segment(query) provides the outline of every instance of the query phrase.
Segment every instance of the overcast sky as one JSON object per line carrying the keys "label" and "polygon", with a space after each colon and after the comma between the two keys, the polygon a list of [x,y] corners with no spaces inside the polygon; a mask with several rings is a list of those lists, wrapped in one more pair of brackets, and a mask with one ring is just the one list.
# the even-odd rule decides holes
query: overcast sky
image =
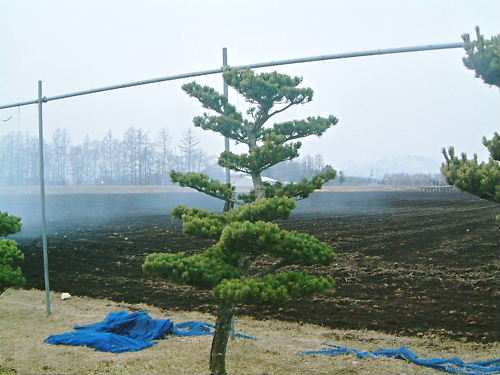
{"label": "overcast sky", "polygon": [[[37,98],[37,80],[43,80],[44,95],[48,96],[132,81],[222,67],[222,48],[227,46],[229,66],[300,57],[394,47],[460,42],[460,35],[466,32],[473,34],[476,24],[487,37],[500,32],[500,2],[496,0],[397,0],[324,0],[297,1],[293,0],[214,0],[112,1],[0,0],[0,42],[1,46],[0,105]],[[340,122],[320,138],[307,138],[301,154],[322,154],[326,162],[341,170],[350,163],[362,163],[400,155],[418,155],[441,161],[441,148],[452,144],[459,150],[485,157],[487,153],[481,143],[482,137],[500,129],[499,89],[485,85],[462,65],[463,49],[454,49],[298,64],[257,70],[261,72],[273,70],[303,77],[303,86],[311,87],[315,93],[313,102],[283,113],[276,121],[334,114]],[[56,128],[67,128],[74,143],[80,143],[86,134],[99,140],[110,129],[117,138],[130,126],[144,128],[153,138],[161,127],[168,127],[174,145],[191,124],[193,116],[203,113],[202,107],[179,88],[190,79],[125,89],[51,102],[44,105],[44,124],[48,138]],[[36,108],[32,105],[0,111],[0,119],[13,118],[0,124],[0,135],[19,130],[37,134]],[[195,129],[208,153],[217,154],[223,150],[223,138]],[[218,75],[195,78],[197,82],[222,90],[222,78]],[[242,105],[243,99],[230,90],[230,102]]]}

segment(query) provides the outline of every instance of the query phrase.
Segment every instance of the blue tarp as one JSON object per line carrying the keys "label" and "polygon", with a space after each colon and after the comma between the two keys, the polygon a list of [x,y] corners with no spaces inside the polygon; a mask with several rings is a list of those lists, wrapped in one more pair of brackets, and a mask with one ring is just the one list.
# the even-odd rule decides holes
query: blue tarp
{"label": "blue tarp", "polygon": [[[76,331],[63,334],[50,336],[44,342],[52,344],[60,344],[92,347],[97,350],[118,353],[141,350],[156,344],[155,340],[165,338],[168,334],[172,334],[180,336],[213,335],[215,331],[215,326],[208,323],[192,321],[181,323],[176,325],[171,319],[154,319],[145,312],[128,313],[127,311],[109,313],[107,317],[101,322],[93,324],[76,326],[74,327]],[[253,337],[238,334],[234,336],[245,338],[253,339]]]}
{"label": "blue tarp", "polygon": [[[180,336],[208,335],[215,335],[215,325],[208,323],[196,321],[188,321],[183,323],[177,324],[174,325],[173,334]],[[249,339],[256,340],[254,337],[236,333],[234,337],[237,337]]]}
{"label": "blue tarp", "polygon": [[141,350],[149,347],[155,344],[154,340],[161,339],[173,331],[173,321],[169,319],[154,319],[145,312],[128,313],[127,311],[109,313],[107,317],[101,322],[95,324],[75,326],[76,331],[63,334],[50,336],[44,342],[52,344],[58,344],[84,346],[88,346],[100,351],[104,351],[118,353]]}
{"label": "blue tarp", "polygon": [[458,358],[445,359],[441,358],[429,359],[422,359],[406,347],[402,347],[399,349],[385,349],[373,352],[368,352],[335,345],[328,345],[329,349],[318,351],[312,351],[302,352],[298,354],[322,354],[332,356],[336,356],[344,354],[354,354],[360,358],[375,358],[379,356],[383,356],[407,360],[417,364],[434,368],[451,373],[469,375],[485,375],[500,374],[500,359],[488,361],[464,362]]}

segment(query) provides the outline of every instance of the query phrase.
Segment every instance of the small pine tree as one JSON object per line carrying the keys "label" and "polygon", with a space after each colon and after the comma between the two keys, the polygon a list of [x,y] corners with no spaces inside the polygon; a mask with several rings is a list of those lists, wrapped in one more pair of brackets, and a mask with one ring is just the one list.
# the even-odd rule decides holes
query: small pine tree
{"label": "small pine tree", "polygon": [[[500,203],[500,135],[495,131],[493,138],[489,140],[483,137],[483,143],[488,149],[490,153],[489,161],[479,163],[475,154],[472,159],[468,159],[466,154],[462,153],[460,159],[455,153],[454,147],[445,148],[441,149],[446,162],[442,164],[441,170],[447,181],[461,190],[495,202]],[[462,59],[467,68],[475,71],[477,77],[482,79],[487,84],[500,87],[500,70],[499,66],[500,44],[500,35],[496,35],[489,40],[480,34],[480,29],[476,26],[476,41],[471,41],[469,34],[462,35],[467,56]]]}
{"label": "small pine tree", "polygon": [[183,220],[184,234],[214,239],[216,243],[204,252],[189,256],[185,253],[169,254],[150,254],[143,265],[144,271],[178,283],[211,289],[219,304],[215,335],[212,344],[210,359],[211,374],[226,374],[225,357],[231,322],[237,304],[283,303],[289,299],[327,292],[333,285],[332,278],[282,268],[292,265],[330,264],[335,256],[332,247],[307,234],[283,230],[273,221],[289,217],[297,199],[305,198],[335,176],[336,172],[330,168],[309,180],[305,179],[296,184],[269,184],[262,181],[261,173],[272,166],[297,157],[301,143],[294,140],[312,135],[320,136],[338,121],[335,117],[314,117],[275,124],[271,127],[263,127],[271,117],[295,105],[304,104],[312,100],[313,92],[310,88],[298,88],[301,78],[275,73],[254,74],[252,70],[229,70],[222,75],[227,84],[239,92],[251,106],[247,112],[250,118],[245,118],[227,99],[212,88],[192,82],[183,86],[184,92],[200,101],[204,107],[218,114],[195,117],[193,121],[196,126],[219,133],[247,146],[249,153],[239,154],[224,151],[219,158],[219,165],[251,176],[255,188],[248,194],[241,194],[235,197],[235,187],[212,179],[202,174],[170,172],[171,180],[225,201],[225,209],[223,214],[182,206],[173,209],[173,216]]}
{"label": "small pine tree", "polygon": [[[0,295],[8,288],[13,287],[20,287],[24,285],[25,280],[19,267],[14,268],[14,264],[24,259],[24,256],[18,247],[16,241],[7,239],[0,240]],[[0,237],[4,237],[19,232],[21,228],[20,218],[8,215],[6,212],[0,212]]]}

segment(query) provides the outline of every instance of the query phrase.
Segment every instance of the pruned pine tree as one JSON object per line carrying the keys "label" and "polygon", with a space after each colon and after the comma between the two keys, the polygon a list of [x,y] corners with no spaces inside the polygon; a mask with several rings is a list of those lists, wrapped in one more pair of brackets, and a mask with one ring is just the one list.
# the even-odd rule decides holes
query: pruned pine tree
{"label": "pruned pine tree", "polygon": [[[8,288],[13,287],[21,287],[25,281],[20,268],[15,266],[16,263],[24,259],[24,255],[19,249],[15,240],[3,239],[0,242],[0,295]],[[9,215],[5,212],[0,212],[0,238],[19,232],[21,228],[20,218]]]}
{"label": "pruned pine tree", "polygon": [[[490,141],[483,136],[483,143],[488,149],[490,153],[489,161],[479,163],[475,154],[472,159],[468,159],[466,154],[462,152],[461,157],[457,156],[453,147],[441,149],[446,162],[442,164],[441,170],[447,181],[461,190],[495,202],[500,203],[500,136],[496,131]],[[490,40],[486,39],[480,33],[480,29],[476,26],[476,41],[471,41],[469,34],[463,34],[464,45],[467,55],[463,60],[464,64],[467,68],[475,71],[477,78],[481,77],[486,84],[500,87],[500,69],[499,65],[500,49],[500,35],[493,36]]]}
{"label": "pruned pine tree", "polygon": [[[299,88],[301,78],[275,73],[254,74],[252,70],[228,70],[223,75],[226,82],[241,94],[250,105],[246,118],[220,94],[213,89],[193,82],[183,86],[184,92],[200,101],[203,107],[215,111],[215,115],[206,114],[193,118],[195,126],[222,134],[248,147],[248,153],[223,152],[218,159],[218,165],[251,175],[255,189],[248,194],[235,197],[235,187],[212,179],[202,174],[170,172],[171,179],[181,185],[190,187],[226,202],[224,213],[218,214],[199,209],[181,206],[174,209],[173,216],[183,220],[183,230],[185,234],[213,239],[216,243],[205,251],[191,256],[185,253],[169,254],[150,254],[143,265],[144,271],[178,283],[211,289],[219,304],[215,333],[210,354],[210,370],[212,374],[226,374],[225,357],[231,322],[237,304],[282,303],[293,298],[310,296],[315,293],[324,293],[333,286],[332,278],[286,269],[292,265],[329,265],[336,256],[330,246],[307,234],[283,230],[273,221],[288,218],[298,199],[304,198],[336,175],[333,169],[296,184],[267,184],[262,182],[261,173],[275,164],[297,157],[301,144],[297,139],[313,135],[319,136],[338,122],[335,117],[314,117],[275,124],[269,127],[264,126],[271,117],[295,105],[304,104],[312,100],[313,92],[310,88]],[[230,209],[234,204],[243,204],[238,207]]]}

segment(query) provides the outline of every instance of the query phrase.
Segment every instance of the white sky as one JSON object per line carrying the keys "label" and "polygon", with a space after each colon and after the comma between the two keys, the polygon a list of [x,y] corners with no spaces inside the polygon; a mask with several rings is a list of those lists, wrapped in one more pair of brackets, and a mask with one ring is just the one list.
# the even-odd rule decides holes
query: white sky
{"label": "white sky", "polygon": [[[37,98],[37,80],[43,80],[44,95],[48,96],[132,81],[222,67],[222,47],[228,47],[229,65],[235,65],[344,52],[461,41],[460,35],[466,32],[473,34],[476,24],[487,37],[500,32],[500,2],[495,0],[398,0],[323,0],[298,1],[294,0],[198,0],[131,1],[79,0],[0,0],[0,104],[8,104]],[[349,162],[363,163],[397,155],[418,155],[441,161],[442,146],[454,145],[458,151],[477,152],[482,159],[488,155],[481,142],[483,135],[490,137],[500,123],[499,89],[487,86],[462,64],[463,50],[455,49],[297,64],[266,69],[304,77],[304,85],[316,91],[313,102],[286,112],[275,121],[333,114],[339,118],[339,124],[321,138],[307,138],[301,154],[322,154],[326,162],[340,169]],[[56,128],[67,128],[76,144],[87,134],[100,140],[109,128],[117,138],[131,125],[148,130],[153,138],[161,127],[168,127],[175,144],[191,123],[192,117],[204,111],[195,99],[189,98],[179,87],[190,79],[125,89],[51,102],[44,105],[44,124],[48,138]],[[11,120],[0,123],[0,135],[17,130],[37,133],[37,110],[34,105],[0,111],[0,120],[13,115]],[[202,145],[210,154],[217,154],[223,150],[223,138],[195,129],[203,139]],[[221,76],[197,77],[197,82],[222,90]],[[238,105],[244,102],[230,91],[230,101]]]}

